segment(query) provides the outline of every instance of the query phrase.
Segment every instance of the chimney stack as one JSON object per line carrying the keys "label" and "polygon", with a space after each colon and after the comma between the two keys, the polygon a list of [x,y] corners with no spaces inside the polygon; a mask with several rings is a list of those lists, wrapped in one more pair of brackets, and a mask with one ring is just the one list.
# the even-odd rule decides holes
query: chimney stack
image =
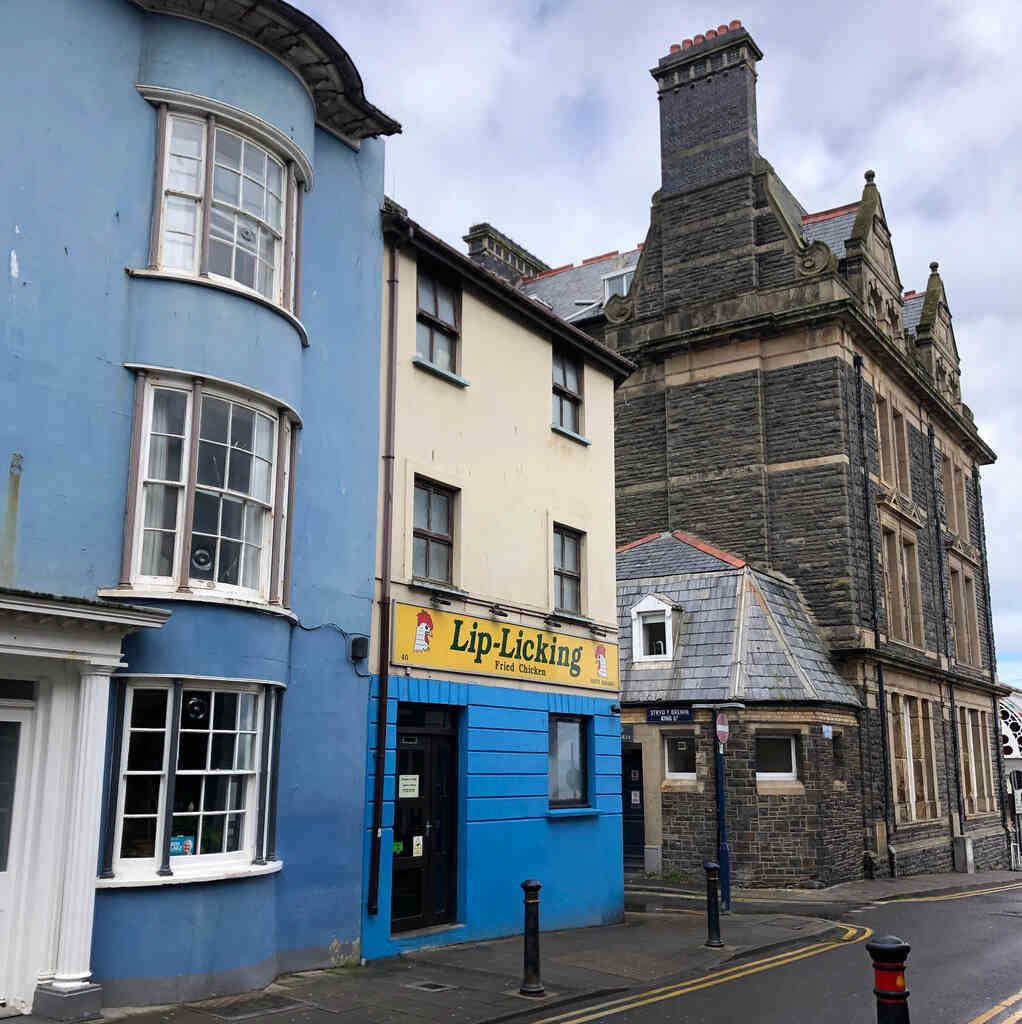
{"label": "chimney stack", "polygon": [[661,119],[662,196],[696,190],[751,171],[758,151],[755,86],[756,64],[763,54],[737,19],[684,40],[679,50],[674,45],[650,72],[658,84]]}

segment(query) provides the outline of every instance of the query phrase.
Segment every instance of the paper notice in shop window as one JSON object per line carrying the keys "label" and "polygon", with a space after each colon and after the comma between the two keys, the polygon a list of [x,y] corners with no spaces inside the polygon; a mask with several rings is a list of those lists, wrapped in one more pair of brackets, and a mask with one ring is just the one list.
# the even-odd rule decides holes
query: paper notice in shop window
{"label": "paper notice in shop window", "polygon": [[419,775],[400,775],[398,782],[398,798],[418,798],[419,794]]}
{"label": "paper notice in shop window", "polygon": [[412,853],[413,857],[421,857],[423,854],[423,836],[413,836],[413,848]]}

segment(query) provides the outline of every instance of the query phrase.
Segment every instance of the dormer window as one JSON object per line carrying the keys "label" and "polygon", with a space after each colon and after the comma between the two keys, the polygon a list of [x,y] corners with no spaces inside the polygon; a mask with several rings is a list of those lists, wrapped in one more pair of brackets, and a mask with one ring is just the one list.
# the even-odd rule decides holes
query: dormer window
{"label": "dormer window", "polygon": [[608,302],[611,297],[616,295],[624,297],[628,293],[634,274],[634,269],[608,275],[603,278],[604,284],[604,302]]}
{"label": "dormer window", "polygon": [[672,616],[675,606],[668,601],[650,594],[631,609],[633,648],[633,662],[650,661],[670,661],[673,656],[673,631]]}

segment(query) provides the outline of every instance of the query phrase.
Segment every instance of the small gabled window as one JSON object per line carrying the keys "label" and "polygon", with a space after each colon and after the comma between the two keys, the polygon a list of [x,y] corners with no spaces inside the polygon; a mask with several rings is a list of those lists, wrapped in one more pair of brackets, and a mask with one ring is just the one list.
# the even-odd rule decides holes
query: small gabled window
{"label": "small gabled window", "polygon": [[650,594],[631,609],[633,648],[633,662],[648,661],[669,661],[673,656],[673,626],[672,619],[673,605]]}
{"label": "small gabled window", "polygon": [[416,355],[422,360],[448,373],[457,374],[459,329],[458,318],[458,295],[451,287],[420,267],[417,280],[417,312]]}
{"label": "small gabled window", "polygon": [[614,295],[625,296],[629,291],[634,274],[634,269],[621,272],[609,275],[604,278],[604,302],[607,302]]}
{"label": "small gabled window", "polygon": [[582,419],[583,397],[582,389],[583,369],[582,363],[563,351],[555,349],[553,353],[552,396],[552,422],[554,426],[579,435],[582,431]]}

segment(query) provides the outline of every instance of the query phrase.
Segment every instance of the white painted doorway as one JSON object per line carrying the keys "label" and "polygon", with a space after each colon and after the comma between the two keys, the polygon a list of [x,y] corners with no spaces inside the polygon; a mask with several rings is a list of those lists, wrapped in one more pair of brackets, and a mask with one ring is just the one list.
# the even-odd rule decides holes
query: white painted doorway
{"label": "white painted doorway", "polygon": [[29,784],[32,710],[7,707],[0,705],[0,1017],[9,1016],[23,1012],[13,1003],[12,992],[16,982],[15,963],[18,946],[15,930],[15,901],[19,892],[19,852],[24,849],[25,818]]}

